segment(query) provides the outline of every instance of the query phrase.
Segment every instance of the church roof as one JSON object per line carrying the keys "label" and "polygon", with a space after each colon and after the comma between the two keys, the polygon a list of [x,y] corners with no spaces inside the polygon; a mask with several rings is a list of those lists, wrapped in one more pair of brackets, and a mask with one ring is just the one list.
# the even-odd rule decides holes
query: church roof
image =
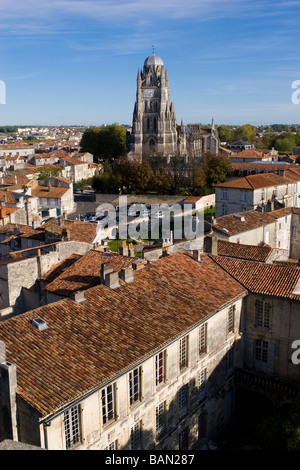
{"label": "church roof", "polygon": [[144,66],[156,65],[160,65],[162,66],[164,65],[162,59],[154,53],[146,59],[144,63]]}

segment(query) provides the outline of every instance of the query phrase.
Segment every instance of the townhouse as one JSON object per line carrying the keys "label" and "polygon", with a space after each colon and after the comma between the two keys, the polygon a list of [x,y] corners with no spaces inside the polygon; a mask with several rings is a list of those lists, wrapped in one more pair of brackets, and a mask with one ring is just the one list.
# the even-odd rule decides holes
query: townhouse
{"label": "townhouse", "polygon": [[64,214],[69,214],[73,212],[75,208],[73,193],[73,186],[69,178],[55,177],[50,177],[44,180],[39,180],[33,187],[31,194],[39,200],[39,211],[43,217],[57,217]]}
{"label": "townhouse", "polygon": [[[299,367],[295,367],[291,359],[293,351],[292,343],[300,338],[299,312],[300,290],[300,271],[298,267],[275,265],[225,257],[211,256],[216,263],[247,289],[248,295],[245,301],[245,308],[247,312],[244,331],[246,338],[246,347],[244,359],[244,366],[247,370],[260,372],[269,376],[283,379],[287,385],[292,382],[299,383],[300,373]],[[275,380],[273,390],[275,394]],[[284,401],[283,395],[280,399]]]}
{"label": "townhouse", "polygon": [[252,210],[228,215],[213,219],[211,227],[212,231],[217,238],[225,241],[239,243],[247,245],[260,245],[267,244],[272,248],[277,250],[278,259],[300,259],[300,225],[299,208],[291,207],[285,207],[269,212],[261,212],[258,210]]}
{"label": "townhouse", "polygon": [[[194,254],[182,253],[164,257],[150,264],[140,261],[115,272],[107,257],[105,275],[99,285],[77,292],[73,296],[8,319],[0,323],[0,337],[4,359],[1,365],[2,398],[6,413],[0,418],[0,430],[6,430],[5,437],[50,449],[190,449],[200,446],[215,436],[231,418],[234,399],[233,367],[241,367],[243,299],[247,292],[242,286],[206,255],[200,255],[197,250]],[[7,405],[8,392],[15,395],[16,409]]]}
{"label": "townhouse", "polygon": [[284,177],[274,173],[255,174],[218,184],[215,187],[215,196],[216,200],[215,211],[215,216],[218,217],[229,214],[255,209],[259,207],[264,211],[268,211],[284,207],[300,207],[300,170],[296,169],[290,169],[285,172]]}

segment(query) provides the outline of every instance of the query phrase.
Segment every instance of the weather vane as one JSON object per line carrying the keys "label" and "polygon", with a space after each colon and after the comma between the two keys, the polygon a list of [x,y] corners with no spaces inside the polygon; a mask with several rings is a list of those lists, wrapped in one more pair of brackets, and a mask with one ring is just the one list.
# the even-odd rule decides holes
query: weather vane
{"label": "weather vane", "polygon": [[154,55],[155,51],[154,46],[152,44],[153,53]]}

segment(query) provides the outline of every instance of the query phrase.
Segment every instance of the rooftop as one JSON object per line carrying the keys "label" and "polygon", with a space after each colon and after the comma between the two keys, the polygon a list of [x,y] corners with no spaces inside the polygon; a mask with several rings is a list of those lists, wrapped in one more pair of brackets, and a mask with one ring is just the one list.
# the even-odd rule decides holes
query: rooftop
{"label": "rooftop", "polygon": [[280,297],[287,299],[300,301],[300,291],[299,289],[300,271],[299,267],[291,267],[275,265],[218,256],[210,255],[213,260],[235,279],[239,282],[248,290],[253,293]]}
{"label": "rooftop", "polygon": [[[226,188],[249,189],[253,190],[258,189],[291,183],[291,180],[286,176],[284,177],[274,173],[266,173],[260,174],[250,175],[215,185],[217,187]],[[298,175],[298,180],[300,179],[300,175]],[[297,178],[296,174],[294,177]]]}
{"label": "rooftop", "polygon": [[91,249],[87,254],[73,258],[69,259],[69,266],[66,266],[66,262],[63,262],[64,268],[61,268],[61,263],[52,268],[42,279],[44,281],[49,283],[45,285],[44,290],[63,296],[69,297],[73,295],[75,292],[84,290],[93,286],[100,284],[100,272],[102,264],[110,263],[115,271],[120,272],[121,269],[132,265],[133,262],[141,258],[131,258],[126,256],[122,256],[116,253],[105,253]]}
{"label": "rooftop", "polygon": [[[158,260],[135,272],[135,281],[127,284],[120,280],[120,287],[113,289],[100,285],[87,289],[84,293],[86,300],[78,303],[70,299],[64,299],[0,322],[0,338],[5,344],[7,361],[15,364],[18,372],[18,394],[44,417],[61,410],[68,404],[103,386],[141,361],[152,355],[212,314],[227,306],[233,301],[246,294],[246,290],[207,255],[203,255],[202,263],[195,261],[188,253],[178,253]],[[49,327],[43,331],[39,331],[30,323],[37,317],[43,319]]]}
{"label": "rooftop", "polygon": [[218,240],[217,243],[218,256],[223,256],[242,259],[255,261],[266,262],[274,250],[268,245],[259,246],[255,245],[248,245],[220,240]]}
{"label": "rooftop", "polygon": [[262,213],[256,210],[252,210],[248,211],[242,212],[227,215],[219,217],[215,220],[215,224],[211,227],[215,230],[219,231],[228,236],[236,235],[236,234],[251,230],[274,222],[274,218],[270,212]]}

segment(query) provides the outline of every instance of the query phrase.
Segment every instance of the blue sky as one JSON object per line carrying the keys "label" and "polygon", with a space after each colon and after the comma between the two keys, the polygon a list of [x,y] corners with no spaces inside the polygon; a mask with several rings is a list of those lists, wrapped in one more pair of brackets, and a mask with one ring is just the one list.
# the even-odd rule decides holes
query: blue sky
{"label": "blue sky", "polygon": [[210,123],[213,115],[217,124],[245,124],[300,123],[300,106],[292,103],[292,82],[300,79],[300,1],[260,0],[139,0],[0,0],[0,79],[6,84],[6,104],[0,104],[0,125],[98,125],[114,123],[131,124],[136,92],[136,78],[138,70],[155,47],[155,53],[162,58],[169,75],[171,100],[174,104],[178,123]]}

